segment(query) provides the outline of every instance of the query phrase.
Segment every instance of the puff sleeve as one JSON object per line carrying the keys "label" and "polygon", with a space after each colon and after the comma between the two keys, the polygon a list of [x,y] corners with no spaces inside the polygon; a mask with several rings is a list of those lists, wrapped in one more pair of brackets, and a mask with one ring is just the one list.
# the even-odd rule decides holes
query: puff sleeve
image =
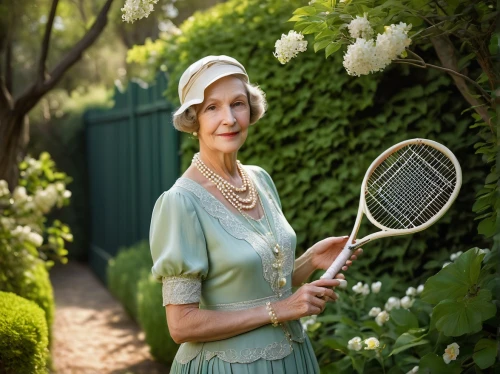
{"label": "puff sleeve", "polygon": [[201,297],[201,283],[208,273],[208,260],[206,242],[200,222],[193,204],[188,197],[177,191],[168,190],[157,199],[153,209],[149,236],[151,253],[153,261],[152,273],[156,280],[163,283],[163,305],[174,304],[186,304],[199,302]]}

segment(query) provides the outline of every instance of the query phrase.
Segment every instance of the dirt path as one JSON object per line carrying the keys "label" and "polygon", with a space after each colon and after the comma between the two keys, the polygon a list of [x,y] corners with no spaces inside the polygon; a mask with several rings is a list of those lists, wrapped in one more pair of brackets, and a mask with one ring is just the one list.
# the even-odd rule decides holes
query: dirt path
{"label": "dirt path", "polygon": [[168,368],[154,361],[149,353],[149,348],[144,340],[144,334],[134,321],[130,319],[121,306],[91,272],[89,268],[77,262],[71,262],[66,265],[57,265],[51,271],[51,278],[54,288],[56,304],[56,311],[53,332],[52,355],[53,359],[54,373],[59,374],[153,374],[168,373]]}

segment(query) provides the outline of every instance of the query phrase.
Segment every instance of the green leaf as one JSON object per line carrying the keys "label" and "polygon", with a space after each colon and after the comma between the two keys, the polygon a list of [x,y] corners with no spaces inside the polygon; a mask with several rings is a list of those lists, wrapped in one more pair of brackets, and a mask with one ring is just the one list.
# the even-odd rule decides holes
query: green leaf
{"label": "green leaf", "polygon": [[422,296],[422,301],[432,304],[436,304],[446,299],[456,299],[465,296],[470,288],[477,283],[481,267],[481,262],[485,254],[480,254],[478,248],[473,248],[463,254],[453,263],[442,269],[435,275],[431,277],[426,281],[424,290]]}
{"label": "green leaf", "polygon": [[401,327],[406,331],[410,329],[414,329],[419,327],[417,318],[409,310],[403,309],[393,309],[390,313],[390,318],[397,326]]}
{"label": "green leaf", "polygon": [[329,38],[328,40],[324,40],[316,43],[314,45],[314,51],[316,52],[324,48],[331,43],[331,40]]}
{"label": "green leaf", "polygon": [[334,350],[340,351],[344,353],[344,354],[348,354],[348,350],[345,344],[342,344],[339,340],[332,338],[326,338],[322,340],[321,339],[321,343],[326,346]]}
{"label": "green leaf", "polygon": [[394,345],[393,350],[389,355],[390,356],[397,354],[408,349],[412,347],[429,343],[429,341],[424,339],[418,338],[408,333],[403,333],[402,335],[398,337]]}
{"label": "green leaf", "polygon": [[310,6],[306,6],[297,9],[292,13],[295,15],[310,15],[308,16],[316,15],[317,11],[314,7]]}
{"label": "green leaf", "polygon": [[486,289],[481,289],[476,296],[469,297],[465,297],[461,300],[457,301],[447,299],[442,301],[433,309],[432,318],[438,331],[442,332],[447,336],[458,336],[469,333],[474,333],[482,330],[482,322],[494,316],[496,312],[496,305],[491,301],[492,295],[490,291]]}
{"label": "green leaf", "polygon": [[478,228],[478,233],[487,237],[490,237],[494,235],[496,231],[496,218],[497,217],[493,216],[492,217],[484,219],[479,223]]}
{"label": "green leaf", "polygon": [[325,53],[325,57],[327,58],[332,54],[340,49],[341,45],[342,44],[338,42],[334,42],[332,43],[326,47]]}
{"label": "green leaf", "polygon": [[473,359],[477,366],[482,369],[485,369],[493,365],[495,362],[497,351],[498,346],[498,342],[491,339],[480,339],[476,344],[474,348]]}
{"label": "green leaf", "polygon": [[458,374],[462,372],[460,364],[456,361],[449,364],[445,363],[442,357],[439,356],[434,353],[429,353],[420,360],[419,367],[419,374],[444,374],[442,373],[451,374]]}
{"label": "green leaf", "polygon": [[352,364],[352,365],[357,372],[361,374],[364,371],[365,359],[364,357],[357,357],[355,358],[351,356]]}

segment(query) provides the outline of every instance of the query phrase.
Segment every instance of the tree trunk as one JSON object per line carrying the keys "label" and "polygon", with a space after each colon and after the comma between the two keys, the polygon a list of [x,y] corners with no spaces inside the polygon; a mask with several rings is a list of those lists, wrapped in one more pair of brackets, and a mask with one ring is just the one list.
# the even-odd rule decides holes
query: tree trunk
{"label": "tree trunk", "polygon": [[11,110],[5,111],[0,110],[0,179],[6,180],[11,191],[17,186],[19,175],[18,165],[24,156],[27,145],[29,141],[29,124],[28,117]]}

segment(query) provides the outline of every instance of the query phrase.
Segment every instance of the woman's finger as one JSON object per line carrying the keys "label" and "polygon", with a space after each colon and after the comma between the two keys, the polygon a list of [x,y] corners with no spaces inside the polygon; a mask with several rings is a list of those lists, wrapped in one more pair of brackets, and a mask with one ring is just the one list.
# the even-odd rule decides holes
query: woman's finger
{"label": "woman's finger", "polygon": [[352,265],[352,261],[351,260],[347,260],[345,265],[347,266],[351,266]]}

